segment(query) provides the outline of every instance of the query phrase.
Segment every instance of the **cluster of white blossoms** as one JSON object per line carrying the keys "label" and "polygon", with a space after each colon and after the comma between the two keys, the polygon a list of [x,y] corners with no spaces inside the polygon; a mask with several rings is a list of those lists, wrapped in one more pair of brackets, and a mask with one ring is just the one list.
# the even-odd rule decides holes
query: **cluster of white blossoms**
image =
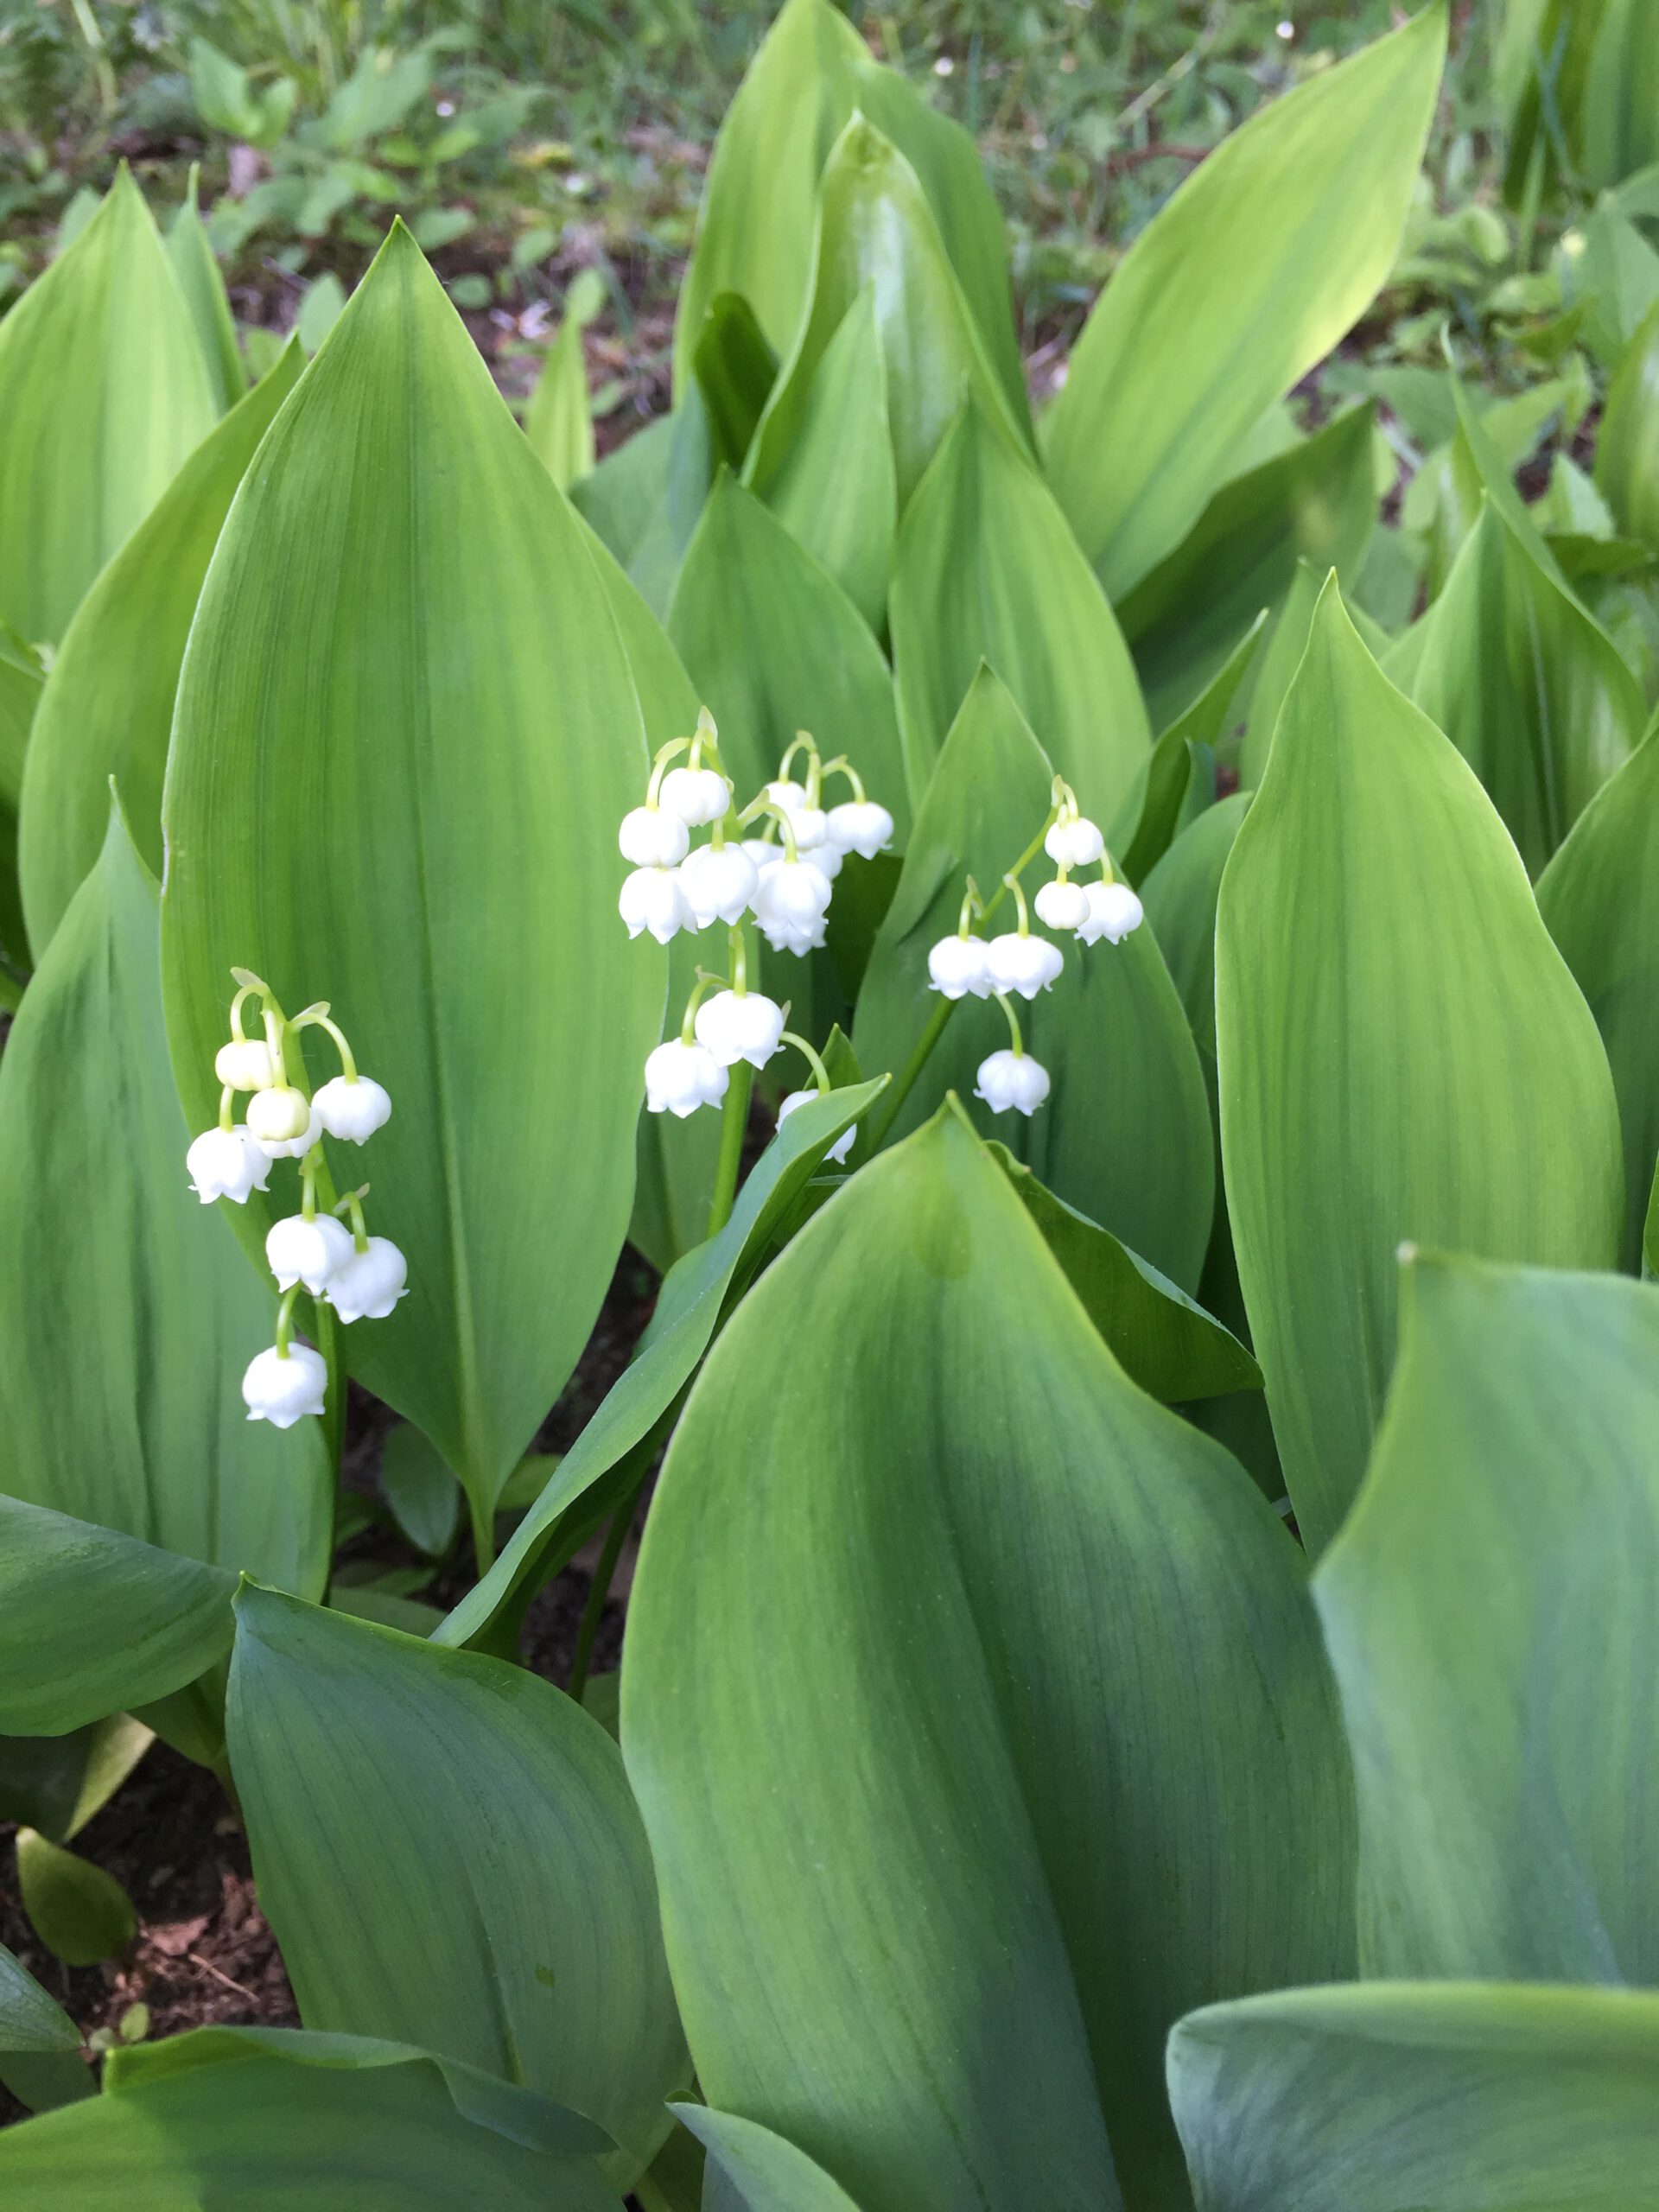
{"label": "cluster of white blossoms", "polygon": [[[677,1035],[658,1046],[645,1061],[646,1103],[650,1111],[684,1116],[726,1100],[734,1066],[760,1069],[787,1043],[802,1050],[823,1091],[830,1082],[813,1047],[786,1029],[787,1007],[748,986],[745,924],[751,918],[774,950],[802,955],[823,944],[835,881],[849,854],[872,858],[890,842],[895,824],[888,810],[869,799],[856,772],[843,757],[824,762],[810,734],[799,732],[766,788],[741,809],[720,757],[715,725],[703,709],[694,735],[664,746],[653,763],[645,801],[623,817],[618,844],[632,869],[621,887],[618,907],[632,938],[646,931],[664,944],[678,934],[724,925],[728,936],[730,976],[700,970]],[[825,779],[844,777],[853,797],[836,805],[823,804]],[[783,1103],[781,1117],[813,1093],[795,1091]],[[709,830],[709,842],[693,847],[693,830]],[[742,834],[765,819],[765,835]],[[832,1156],[844,1157],[850,1131]]]}
{"label": "cluster of white blossoms", "polygon": [[[219,1123],[194,1139],[186,1155],[193,1188],[204,1205],[222,1198],[244,1205],[252,1191],[265,1192],[272,1162],[290,1158],[300,1160],[301,1211],[275,1223],[266,1237],[265,1254],[280,1294],[274,1345],[255,1356],[241,1385],[250,1420],[267,1420],[280,1429],[324,1411],[327,1364],[317,1350],[292,1339],[292,1312],[300,1289],[328,1304],[341,1323],[387,1317],[405,1292],[407,1269],[404,1255],[389,1239],[367,1233],[363,1205],[366,1185],[320,1211],[318,1182],[326,1177],[322,1136],[360,1144],[386,1123],[392,1109],[385,1088],[359,1072],[346,1038],[321,1001],[288,1019],[264,982],[244,969],[232,971],[238,988],[230,1007],[230,1039],[217,1052],[213,1067],[222,1087]],[[312,1026],[325,1030],[339,1050],[342,1071],[308,1096],[297,1045],[298,1033]],[[261,1035],[245,1033],[245,1008],[259,1001]],[[245,1122],[233,1117],[238,1093],[249,1093]]]}
{"label": "cluster of white blossoms", "polygon": [[[988,918],[1001,895],[984,906],[970,878],[963,902],[957,931],[932,946],[928,961],[930,986],[952,1002],[969,995],[998,999],[1009,1024],[1012,1047],[991,1053],[979,1065],[976,1092],[995,1113],[1013,1109],[1029,1116],[1048,1098],[1050,1075],[1026,1050],[1012,997],[1033,1000],[1060,976],[1065,964],[1059,946],[1031,932],[1031,912],[1048,930],[1071,933],[1085,946],[1103,939],[1116,945],[1141,924],[1144,908],[1133,890],[1115,879],[1099,826],[1082,814],[1070,786],[1056,777],[1051,808],[1042,829],[1002,883],[1016,901],[1016,928],[986,939],[974,931],[975,919]],[[1020,877],[1040,848],[1056,865],[1056,876],[1038,889],[1028,908]],[[1074,872],[1097,867],[1096,880],[1074,881]]]}

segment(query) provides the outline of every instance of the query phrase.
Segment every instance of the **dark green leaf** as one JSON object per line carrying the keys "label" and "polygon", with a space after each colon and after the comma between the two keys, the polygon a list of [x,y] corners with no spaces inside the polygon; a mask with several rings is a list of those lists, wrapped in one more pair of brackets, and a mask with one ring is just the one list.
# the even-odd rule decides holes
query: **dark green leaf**
{"label": "dark green leaf", "polygon": [[405,1423],[397,1427],[385,1440],[380,1464],[380,1484],[398,1526],[416,1548],[433,1556],[444,1552],[454,1537],[461,1500],[457,1478],[429,1439],[415,1425]]}

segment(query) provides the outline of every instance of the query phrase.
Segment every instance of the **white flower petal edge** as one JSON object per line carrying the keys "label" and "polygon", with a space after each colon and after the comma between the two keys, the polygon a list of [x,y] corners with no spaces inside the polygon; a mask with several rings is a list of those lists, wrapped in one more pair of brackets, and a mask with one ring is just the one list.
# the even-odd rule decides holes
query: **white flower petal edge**
{"label": "white flower petal edge", "polygon": [[265,1145],[286,1143],[306,1135],[315,1111],[302,1092],[289,1084],[276,1084],[253,1093],[247,1109],[247,1125],[253,1138]]}
{"label": "white flower petal edge", "polygon": [[714,769],[680,767],[669,770],[659,786],[659,806],[690,828],[706,826],[724,817],[731,804],[731,789],[725,778]]}
{"label": "white flower petal edge", "polygon": [[254,1091],[266,1088],[276,1081],[280,1071],[275,1066],[268,1044],[264,1039],[232,1039],[219,1048],[213,1063],[218,1081],[234,1090]]}
{"label": "white flower petal edge", "polygon": [[361,1254],[353,1246],[349,1257],[330,1280],[325,1295],[341,1323],[348,1324],[362,1318],[384,1319],[391,1315],[398,1300],[406,1294],[407,1263],[404,1255],[390,1239],[371,1235]]}
{"label": "white flower petal edge", "polygon": [[874,802],[868,801],[848,801],[830,810],[826,818],[827,841],[842,853],[855,852],[870,860],[893,841],[895,824],[890,811]]}
{"label": "white flower petal edge", "polygon": [[728,1067],[744,1059],[758,1069],[763,1068],[779,1048],[785,1021],[783,1007],[762,994],[748,992],[740,995],[728,989],[717,993],[699,1006],[694,1020],[696,1039],[722,1066]]}
{"label": "white flower petal edge", "polygon": [[[781,1101],[778,1111],[778,1123],[779,1127],[797,1108],[823,1095],[814,1089],[792,1091]],[[825,1157],[840,1164],[845,1164],[858,1132],[855,1125],[849,1128],[828,1148]]]}
{"label": "white flower petal edge", "polygon": [[730,1081],[727,1069],[720,1065],[704,1046],[675,1039],[658,1046],[649,1056],[645,1067],[648,1110],[658,1113],[667,1111],[684,1119],[703,1104],[718,1104],[723,1100]]}
{"label": "white flower petal edge", "polygon": [[1027,1052],[1018,1055],[1006,1048],[989,1055],[979,1066],[975,1095],[984,1101],[994,1114],[1014,1109],[1030,1116],[1049,1095],[1051,1085],[1047,1071]]}
{"label": "white flower petal edge", "polygon": [[686,823],[677,814],[647,804],[632,810],[619,826],[618,843],[623,857],[636,868],[672,868],[686,856],[690,843]]}
{"label": "white flower petal edge", "polygon": [[1057,880],[1042,885],[1034,895],[1033,909],[1039,920],[1050,929],[1060,931],[1075,931],[1085,925],[1089,916],[1089,902],[1086,887],[1073,881],[1062,882]]}
{"label": "white flower petal edge", "polygon": [[243,1205],[253,1190],[264,1191],[271,1166],[267,1154],[250,1135],[245,1125],[238,1124],[231,1131],[214,1127],[195,1138],[187,1151],[186,1164],[192,1179],[191,1186],[203,1204],[210,1204],[221,1196]]}
{"label": "white flower petal edge", "polygon": [[251,1421],[265,1420],[282,1430],[289,1427],[304,1416],[323,1414],[327,1365],[317,1351],[302,1344],[291,1344],[286,1355],[273,1346],[257,1354],[245,1373],[241,1389]]}
{"label": "white flower petal edge", "polygon": [[1103,834],[1094,822],[1081,815],[1054,823],[1045,837],[1045,851],[1054,862],[1073,869],[1090,866],[1100,860],[1104,851]]}
{"label": "white flower petal edge", "polygon": [[1046,939],[1008,931],[989,941],[987,950],[988,967],[993,987],[999,991],[1016,993],[1028,1000],[1034,999],[1039,991],[1051,986],[1064,971],[1064,958],[1058,948]]}
{"label": "white flower petal edge", "polygon": [[830,879],[808,859],[791,862],[784,859],[764,870],[752,903],[756,919],[772,949],[802,954],[823,944],[826,914],[831,894]]}
{"label": "white flower petal edge", "polygon": [[[753,899],[759,884],[760,866],[745,845],[728,843],[718,849],[710,845],[698,848],[689,855],[677,872],[680,887],[700,927],[708,927],[717,920],[732,925],[740,920]],[[765,847],[769,859],[777,857],[776,847]]]}
{"label": "white flower petal edge", "polygon": [[1115,945],[1140,926],[1144,916],[1143,904],[1128,887],[1121,883],[1094,882],[1088,887],[1089,914],[1086,921],[1076,931],[1082,942],[1090,944],[1103,938]]}
{"label": "white flower petal edge", "polygon": [[366,1077],[350,1078],[341,1075],[327,1081],[315,1093],[311,1104],[327,1134],[339,1140],[362,1142],[385,1125],[391,1116],[391,1101],[384,1086]]}
{"label": "white flower petal edge", "polygon": [[647,930],[658,942],[666,944],[681,930],[694,927],[694,912],[679,882],[677,870],[664,868],[643,867],[635,869],[624,881],[619,898],[619,911],[632,938]]}
{"label": "white flower petal edge", "polygon": [[265,1239],[265,1257],[281,1290],[286,1291],[299,1281],[313,1296],[320,1294],[354,1253],[353,1234],[334,1217],[321,1213],[310,1220],[297,1215],[274,1223]]}
{"label": "white flower petal edge", "polygon": [[261,1141],[260,1148],[268,1160],[302,1157],[321,1138],[323,1130],[321,1118],[313,1106],[309,1111],[306,1127],[299,1135],[285,1141]]}
{"label": "white flower petal edge", "polygon": [[950,1000],[957,1000],[965,995],[988,996],[992,988],[987,944],[980,938],[953,935],[938,942],[930,951],[928,963],[931,986]]}

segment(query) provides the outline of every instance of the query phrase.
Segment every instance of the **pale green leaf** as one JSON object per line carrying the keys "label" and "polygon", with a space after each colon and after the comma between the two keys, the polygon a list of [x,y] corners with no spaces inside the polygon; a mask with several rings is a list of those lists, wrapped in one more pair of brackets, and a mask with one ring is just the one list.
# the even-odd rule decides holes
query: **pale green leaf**
{"label": "pale green leaf", "polygon": [[703,2212],[859,2212],[859,2209],[838,2184],[791,2142],[751,2120],[689,2102],[673,2107],[677,2117],[709,2152],[702,2200]]}
{"label": "pale green leaf", "polygon": [[249,379],[237,341],[235,325],[222,276],[198,208],[200,164],[191,164],[185,197],[168,226],[166,241],[168,258],[195,329],[216,410],[223,414],[245,395]]}
{"label": "pale green leaf", "polygon": [[26,1827],[16,1833],[16,1862],[19,1897],[38,1938],[54,1955],[69,1966],[86,1967],[115,1955],[131,1941],[137,1925],[132,1903],[121,1885],[103,1869]]}
{"label": "pale green leaf", "polygon": [[1657,297],[1627,344],[1610,384],[1597,440],[1594,482],[1606,498],[1620,528],[1659,550],[1659,301]]}
{"label": "pale green leaf", "polygon": [[531,447],[560,491],[593,470],[595,460],[594,435],[586,370],[581,321],[568,315],[546,356],[524,417],[524,430]]}

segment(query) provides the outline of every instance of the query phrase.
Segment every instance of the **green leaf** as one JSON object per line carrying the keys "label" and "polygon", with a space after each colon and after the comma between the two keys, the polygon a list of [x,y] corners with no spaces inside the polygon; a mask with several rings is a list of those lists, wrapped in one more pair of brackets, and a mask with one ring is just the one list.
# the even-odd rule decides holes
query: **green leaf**
{"label": "green leaf", "polygon": [[[448,1650],[249,1586],[237,1599],[237,1639],[227,1700],[227,1741],[264,1908],[277,1935],[304,2019],[316,2028],[415,2042],[574,2106],[622,2146],[614,2177],[624,2187],[646,2165],[666,2126],[663,2101],[688,2073],[658,1930],[651,1860],[616,1747],[601,1726],[553,1687],[497,1659]],[[451,1786],[434,1796],[435,1767]]]}
{"label": "green leaf", "polygon": [[103,205],[71,247],[40,276],[0,324],[0,416],[7,428],[0,460],[0,614],[31,641],[58,639],[99,569],[155,503],[188,454],[213,426],[216,410],[192,319],[139,189],[124,166]]}
{"label": "green leaf", "polygon": [[1597,438],[1594,482],[1607,499],[1620,529],[1659,551],[1659,301],[1657,297],[1625,347],[1610,384]]}
{"label": "green leaf", "polygon": [[[137,1767],[153,1739],[150,1731],[124,1713],[50,1738],[0,1737],[0,1819],[10,1818],[41,1830],[57,1842],[66,1842],[105,1804]],[[18,1509],[26,1517],[35,1510]]]}
{"label": "green leaf", "polygon": [[668,635],[719,727],[721,752],[744,802],[777,773],[778,760],[800,728],[810,731],[826,757],[846,752],[874,797],[893,813],[902,849],[909,817],[892,683],[885,660],[864,620],[832,579],[756,497],[728,475],[715,485],[686,555],[667,619]]}
{"label": "green leaf", "polygon": [[897,485],[887,409],[887,383],[873,283],[862,287],[824,350],[808,390],[797,433],[761,494],[766,504],[810,554],[835,578],[874,632],[883,627],[897,515]]}
{"label": "green leaf", "polygon": [[164,2043],[110,2053],[105,2094],[0,2132],[0,2188],[41,2212],[200,2212],[203,2204],[304,2204],[308,2212],[450,2212],[459,2204],[487,2203],[493,2212],[614,2212],[620,2202],[585,2148],[594,2132],[528,2093],[478,2079],[422,2051],[389,2043],[286,2031],[207,2028]]}
{"label": "green leaf", "polygon": [[778,372],[778,360],[747,301],[738,293],[722,293],[711,302],[694,349],[693,362],[709,422],[714,460],[734,470],[741,467]]}
{"label": "green leaf", "polygon": [[[169,1025],[181,1089],[205,1120],[232,965],[264,975],[291,1011],[323,995],[397,1106],[372,1150],[373,1223],[408,1255],[412,1292],[391,1319],[354,1326],[346,1342],[353,1372],[429,1434],[485,1513],[573,1366],[607,1285],[629,1217],[643,1061],[658,1036],[665,963],[614,924],[614,824],[638,795],[645,759],[638,698],[582,531],[513,424],[463,327],[406,232],[397,228],[265,441],[259,468],[227,524],[204,590],[181,681],[163,808],[169,861],[162,924]],[[526,1141],[530,1114],[559,1132],[557,1144]]]}
{"label": "green leaf", "polygon": [[1177,837],[1140,887],[1144,906],[1190,1023],[1207,1077],[1213,1078],[1216,1053],[1215,971],[1216,918],[1222,874],[1254,794],[1238,791],[1203,812]]}
{"label": "green leaf", "polygon": [[1147,763],[1144,792],[1135,822],[1133,840],[1124,855],[1122,870],[1128,880],[1139,887],[1179,836],[1214,801],[1214,751],[1232,724],[1234,702],[1256,652],[1268,619],[1265,608],[1242,636],[1234,651],[1196,699],[1159,737]]}
{"label": "green leaf", "polygon": [[1543,928],[1512,842],[1457,750],[1388,683],[1327,585],[1301,668],[1281,714],[1265,780],[1236,842],[1222,884],[1216,950],[1222,1151],[1240,1278],[1291,1497],[1310,1552],[1327,1543],[1359,1483],[1394,1356],[1396,1247],[1403,1237],[1501,1259],[1593,1267],[1612,1264],[1623,1207],[1617,1113],[1605,1056],[1580,993]]}
{"label": "green leaf", "polygon": [[902,520],[895,549],[891,607],[895,671],[912,800],[918,805],[948,733],[982,661],[1001,677],[1058,772],[1073,785],[1086,814],[1111,821],[1145,772],[1152,737],[1135,672],[1113,613],[1045,481],[969,397],[943,440]]}
{"label": "green leaf", "polygon": [[678,2119],[708,2150],[703,2202],[706,2212],[859,2212],[859,2209],[835,2180],[785,2138],[738,2115],[715,2111],[707,2106],[686,2103],[672,2107]]}
{"label": "green leaf", "polygon": [[1659,1550],[1659,1289],[1624,1280],[1426,1258],[1406,1268],[1399,1361],[1364,1488],[1314,1585],[1355,1756],[1360,1807],[1362,1961],[1379,1975],[1654,1983],[1659,1977],[1659,1912],[1641,1862],[1659,1809],[1659,1719],[1650,1692],[1654,1630],[1647,1567]]}
{"label": "green leaf", "polygon": [[342,314],[346,302],[345,289],[334,271],[327,270],[306,289],[294,329],[308,358],[315,356]]}
{"label": "green leaf", "polygon": [[565,1453],[489,1574],[455,1607],[436,1635],[437,1643],[457,1645],[477,1641],[509,1604],[534,1593],[538,1567],[561,1514],[647,1438],[685,1386],[710,1340],[734,1284],[741,1288],[834,1141],[877,1099],[884,1084],[878,1081],[807,1102],[783,1122],[741,1188],[731,1217],[718,1235],[685,1255],[664,1278],[651,1321],[632,1357],[569,1452]]}
{"label": "green leaf", "polygon": [[1298,561],[1282,609],[1264,652],[1251,695],[1246,728],[1240,746],[1238,764],[1240,784],[1248,791],[1258,787],[1265,771],[1279,715],[1306,648],[1316,607],[1331,570],[1303,558]]}
{"label": "green leaf", "polygon": [[[1227,1455],[1131,1385],[1097,1335],[1011,1188],[957,1111],[949,1106],[925,1131],[858,1173],[776,1261],[721,1334],[669,1450],[633,1586],[623,1686],[623,1746],[658,1865],[669,1953],[700,2084],[712,2101],[787,2136],[870,2212],[1073,2205],[1179,2203],[1181,2164],[1160,2092],[1164,2036],[1197,1995],[1344,1973],[1351,1949],[1348,1781],[1301,1561],[1271,1510]],[[811,1358],[799,1357],[798,1317],[810,1312]]]}
{"label": "green leaf", "polygon": [[10,1951],[0,1944],[0,2048],[9,2052],[77,2052],[82,2041],[78,2028],[59,2005],[25,1969]]}
{"label": "green leaf", "polygon": [[[1186,1021],[1150,930],[1140,929],[1118,946],[1065,947],[1065,974],[1020,1015],[1029,1047],[1053,1078],[1051,1098],[1029,1122],[971,1104],[976,1126],[1002,1140],[1061,1199],[1106,1229],[1185,1290],[1195,1288],[1214,1209],[1213,1139],[1199,1067]],[[915,824],[899,884],[880,928],[858,999],[854,1041],[862,1067],[901,1071],[943,1001],[928,986],[927,956],[934,943],[956,931],[967,876],[973,875],[988,898],[1047,816],[1052,769],[1001,680],[987,668],[976,679],[948,739]],[[984,1056],[1007,1045],[1007,1022],[995,1001],[959,1001],[893,1126],[900,1135],[931,1115],[950,1090],[967,1102]],[[991,930],[1014,925],[1007,896]]]}
{"label": "green leaf", "polygon": [[1050,477],[1085,551],[1115,601],[1136,584],[1184,538],[1223,480],[1230,454],[1267,408],[1332,349],[1377,292],[1391,268],[1414,190],[1445,52],[1446,11],[1438,5],[1265,108],[1212,152],[1140,234],[1113,275],[1073,351],[1067,380],[1046,423]]}
{"label": "green leaf", "polygon": [[1264,607],[1276,613],[1285,606],[1303,560],[1321,577],[1333,566],[1345,582],[1356,575],[1376,519],[1370,410],[1351,410],[1292,451],[1235,479],[1217,493],[1186,539],[1118,606],[1119,620],[1129,641],[1154,726],[1165,726],[1187,708],[1226,662],[1241,634]]}
{"label": "green leaf", "polygon": [[18,810],[32,724],[45,677],[39,657],[11,627],[0,619],[0,957],[22,976],[29,967],[28,943],[17,876]]}
{"label": "green leaf", "polygon": [[379,1472],[381,1486],[397,1526],[416,1549],[434,1557],[444,1552],[454,1538],[461,1497],[456,1478],[431,1442],[416,1427],[404,1422],[392,1430],[383,1446]]}
{"label": "green leaf", "polygon": [[101,1868],[26,1827],[16,1832],[16,1860],[19,1897],[37,1936],[54,1955],[70,1966],[86,1967],[117,1954],[132,1940],[137,1925],[131,1902],[120,1884]]}
{"label": "green leaf", "polygon": [[169,225],[166,238],[168,257],[194,327],[216,411],[221,414],[234,405],[246,392],[249,378],[237,341],[235,325],[221,273],[200,214],[198,201],[200,164],[191,164],[185,197]]}
{"label": "green leaf", "polygon": [[584,321],[568,310],[564,321],[546,356],[524,417],[524,429],[532,448],[561,492],[593,470],[595,461],[595,442],[582,340]]}
{"label": "green leaf", "polygon": [[161,798],[181,664],[204,576],[234,494],[263,436],[305,365],[292,340],[271,372],[241,401],[193,454],[153,510],[97,579],[71,622],[40,701],[24,774],[19,856],[25,915],[37,959],[50,941],[76,888],[96,861],[107,830],[111,777],[147,867],[162,873]]}
{"label": "green leaf", "polygon": [[1518,1986],[1394,1984],[1287,1992],[1200,2011],[1178,2024],[1170,2042],[1170,2088],[1200,2212],[1652,2212],[1659,2133],[1652,2083],[1659,2056],[1659,1998],[1645,1993]]}

